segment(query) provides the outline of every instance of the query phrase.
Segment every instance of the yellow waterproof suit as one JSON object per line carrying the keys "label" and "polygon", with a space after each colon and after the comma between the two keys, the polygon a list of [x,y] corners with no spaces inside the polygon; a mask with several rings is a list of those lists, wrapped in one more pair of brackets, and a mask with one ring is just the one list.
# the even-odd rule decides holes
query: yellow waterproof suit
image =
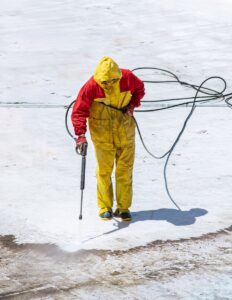
{"label": "yellow waterproof suit", "polygon": [[113,203],[113,189],[111,176],[115,164],[115,186],[117,207],[121,212],[128,211],[132,201],[132,178],[135,150],[135,124],[133,118],[119,110],[127,106],[132,109],[140,105],[140,100],[144,95],[144,86],[142,81],[134,75],[131,71],[123,69],[119,69],[118,65],[109,57],[103,57],[96,68],[94,75],[82,88],[79,93],[72,113],[72,120],[75,132],[78,135],[85,133],[86,129],[86,118],[88,118],[91,137],[94,145],[97,162],[97,191],[98,205],[100,209],[99,215],[106,211],[112,211]]}

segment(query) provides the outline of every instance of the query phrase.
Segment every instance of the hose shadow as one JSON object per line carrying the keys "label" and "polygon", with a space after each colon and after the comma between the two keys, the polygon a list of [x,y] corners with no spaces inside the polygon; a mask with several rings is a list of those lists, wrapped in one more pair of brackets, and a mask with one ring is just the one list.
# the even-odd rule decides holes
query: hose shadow
{"label": "hose shadow", "polygon": [[196,218],[207,214],[208,212],[207,210],[200,208],[193,208],[187,211],[181,211],[176,209],[163,208],[156,210],[152,210],[133,212],[132,215],[132,220],[129,222],[123,222],[119,220],[121,219],[114,218],[115,223],[113,223],[113,226],[117,228],[111,230],[100,235],[96,236],[84,241],[85,242],[92,240],[105,235],[111,234],[115,232],[128,227],[132,224],[137,222],[148,221],[146,220],[162,221],[162,220],[170,223],[176,226],[186,226],[191,225],[195,223],[197,219]]}

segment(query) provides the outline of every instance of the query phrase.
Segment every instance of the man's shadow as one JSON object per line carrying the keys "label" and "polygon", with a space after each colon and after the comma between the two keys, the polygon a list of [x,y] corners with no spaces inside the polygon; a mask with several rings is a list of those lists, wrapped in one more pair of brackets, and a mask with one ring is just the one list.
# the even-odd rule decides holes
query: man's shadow
{"label": "man's shadow", "polygon": [[112,225],[116,227],[116,228],[110,231],[104,233],[98,236],[93,237],[83,242],[86,242],[90,240],[91,240],[104,235],[110,234],[124,228],[128,227],[132,224],[136,222],[144,221],[149,220],[154,220],[154,221],[158,220],[162,220],[170,223],[176,226],[186,226],[194,224],[196,222],[196,218],[204,215],[208,213],[208,211],[204,209],[200,208],[193,208],[188,211],[183,211],[175,209],[163,208],[156,210],[152,210],[133,212],[132,215],[132,220],[129,222],[122,222],[120,219],[114,218],[115,223]]}
{"label": "man's shadow", "polygon": [[163,220],[173,224],[173,225],[178,226],[185,226],[193,224],[196,222],[196,218],[204,215],[208,213],[208,211],[204,209],[198,208],[193,208],[188,211],[183,211],[175,209],[161,208],[162,209],[155,210],[141,211],[133,213],[132,214],[132,223],[135,222],[149,220]]}

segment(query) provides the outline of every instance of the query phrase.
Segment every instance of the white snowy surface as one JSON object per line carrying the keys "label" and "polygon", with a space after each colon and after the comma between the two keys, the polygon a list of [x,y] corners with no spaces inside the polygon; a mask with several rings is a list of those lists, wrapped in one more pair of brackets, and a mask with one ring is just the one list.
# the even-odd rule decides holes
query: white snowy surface
{"label": "white snowy surface", "polygon": [[[156,161],[145,153],[139,140],[137,141],[136,158],[134,177],[133,221],[129,223],[122,223],[115,220],[104,222],[99,219],[96,198],[95,160],[91,143],[88,149],[86,179],[84,194],[83,221],[79,221],[80,177],[81,157],[77,156],[74,150],[73,141],[67,137],[63,122],[65,110],[61,108],[47,109],[20,108],[1,108],[1,119],[5,121],[0,128],[1,136],[5,138],[0,148],[1,158],[1,213],[0,226],[1,234],[15,234],[18,242],[55,243],[65,249],[74,251],[80,248],[122,249],[143,245],[154,240],[176,239],[202,235],[209,232],[213,232],[231,225],[231,181],[232,177],[230,159],[230,123],[232,119],[231,109],[225,108],[201,108],[197,109],[184,135],[175,150],[168,169],[168,176],[171,193],[183,212],[177,210],[166,195],[163,179],[163,169],[164,161]],[[180,109],[146,115],[140,114],[137,118],[149,148],[160,153],[168,148],[179,129],[187,109]]]}
{"label": "white snowy surface", "polygon": [[[163,179],[164,161],[156,161],[149,157],[137,139],[136,158],[134,176],[133,222],[123,223],[113,220],[105,223],[99,219],[96,198],[95,160],[91,143],[88,149],[86,177],[86,186],[84,194],[83,221],[78,221],[80,194],[79,188],[81,160],[74,151],[74,144],[65,131],[64,122],[65,109],[61,107],[47,108],[5,107],[5,103],[24,102],[32,104],[68,105],[76,96],[78,90],[91,75],[98,60],[105,54],[115,59],[121,67],[132,69],[136,67],[148,66],[164,68],[174,72],[184,81],[199,84],[208,76],[216,75],[223,76],[228,82],[228,88],[231,93],[231,1],[139,1],[135,6],[134,1],[99,1],[17,0],[1,0],[0,20],[0,114],[1,124],[0,129],[1,181],[0,198],[1,204],[0,235],[14,234],[19,243],[55,243],[63,249],[70,251],[81,249],[127,249],[156,240],[176,239],[197,236],[231,226],[232,169],[231,154],[232,138],[231,132],[232,110],[226,107],[204,107],[196,110],[171,158],[168,173],[170,190],[175,200],[181,208],[182,213],[176,209],[166,195]],[[151,151],[162,154],[171,146],[187,115],[189,107],[153,113],[137,113],[136,117],[147,145]],[[169,98],[176,97],[185,92],[174,86],[163,88],[155,85],[147,87],[149,98]],[[221,83],[215,83],[217,89]],[[188,96],[193,94],[188,89]]]}

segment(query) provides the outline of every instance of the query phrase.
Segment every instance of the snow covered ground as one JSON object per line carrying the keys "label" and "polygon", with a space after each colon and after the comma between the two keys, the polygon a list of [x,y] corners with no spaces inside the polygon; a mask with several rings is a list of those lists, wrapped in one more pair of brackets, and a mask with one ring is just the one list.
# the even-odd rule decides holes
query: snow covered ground
{"label": "snow covered ground", "polygon": [[[197,108],[171,158],[168,170],[170,192],[183,211],[178,211],[168,198],[164,187],[163,174],[164,160],[157,161],[148,156],[138,138],[134,174],[133,221],[125,224],[117,221],[103,222],[97,216],[96,194],[95,161],[91,142],[88,149],[86,177],[86,187],[84,194],[83,221],[78,221],[80,194],[79,188],[81,160],[74,150],[74,143],[66,133],[64,125],[65,106],[75,99],[78,90],[91,75],[98,60],[104,55],[112,56],[123,68],[150,66],[167,69],[174,72],[184,81],[199,84],[209,76],[217,75],[227,79],[228,92],[232,92],[231,69],[231,0],[215,1],[144,1],[140,2],[111,0],[107,2],[103,1],[19,0],[2,0],[0,15],[0,120],[1,187],[0,192],[0,235],[14,235],[18,244],[30,245],[55,245],[63,254],[64,262],[59,271],[51,273],[40,286],[45,292],[47,283],[59,281],[56,276],[66,277],[67,281],[62,281],[63,288],[77,285],[84,281],[77,295],[63,295],[62,287],[54,299],[104,299],[110,296],[109,289],[117,291],[120,298],[147,299],[231,299],[231,235],[215,234],[212,244],[200,238],[231,227],[232,190],[231,131],[232,111],[227,107],[202,107]],[[157,154],[162,154],[171,146],[181,128],[190,108],[180,108],[154,113],[135,113],[148,148]],[[20,299],[33,299],[21,293],[26,282],[20,276],[16,278],[11,274],[19,274],[23,264],[17,260],[29,258],[33,265],[26,272],[33,274],[25,290],[32,288],[38,277],[34,267],[37,263],[42,274],[54,267],[58,260],[47,261],[42,253],[36,263],[36,247],[23,255],[15,245],[13,255],[4,243],[0,247],[3,260],[0,278],[0,296],[10,292]],[[181,96],[194,96],[193,92],[174,85],[157,85],[147,86],[147,99],[170,98]],[[120,280],[114,285],[113,277],[108,278],[104,294],[100,294],[100,282],[108,273],[109,268],[117,275],[124,272],[123,285]],[[164,262],[172,257],[176,265],[182,261],[177,249],[189,255],[185,262],[185,271],[177,272]],[[163,240],[165,256],[157,256],[158,245],[147,262],[145,258],[151,244]],[[85,271],[92,267],[92,278],[96,277],[94,295],[86,287],[90,281]],[[199,238],[203,250],[195,249],[194,239],[182,244],[180,239]],[[163,272],[168,284],[161,277],[143,275]],[[194,292],[200,281],[205,291]],[[221,83],[216,81],[210,84],[220,91]],[[139,276],[130,278],[132,273],[139,274],[141,270],[143,281],[138,280]],[[177,241],[173,251],[169,246],[171,240]],[[128,273],[122,266],[126,261],[130,265]],[[54,298],[48,289],[42,296]],[[12,260],[12,268],[3,264],[8,260]],[[182,280],[189,289],[181,291]],[[72,279],[76,267],[82,270]],[[139,70],[138,75],[145,79],[147,75]],[[84,261],[82,265],[75,264],[75,259]],[[65,261],[72,271],[68,272]],[[120,262],[121,269],[114,267]],[[88,255],[82,253],[91,253],[91,260]],[[191,264],[198,266],[192,269]],[[163,290],[164,286],[170,293]]]}

